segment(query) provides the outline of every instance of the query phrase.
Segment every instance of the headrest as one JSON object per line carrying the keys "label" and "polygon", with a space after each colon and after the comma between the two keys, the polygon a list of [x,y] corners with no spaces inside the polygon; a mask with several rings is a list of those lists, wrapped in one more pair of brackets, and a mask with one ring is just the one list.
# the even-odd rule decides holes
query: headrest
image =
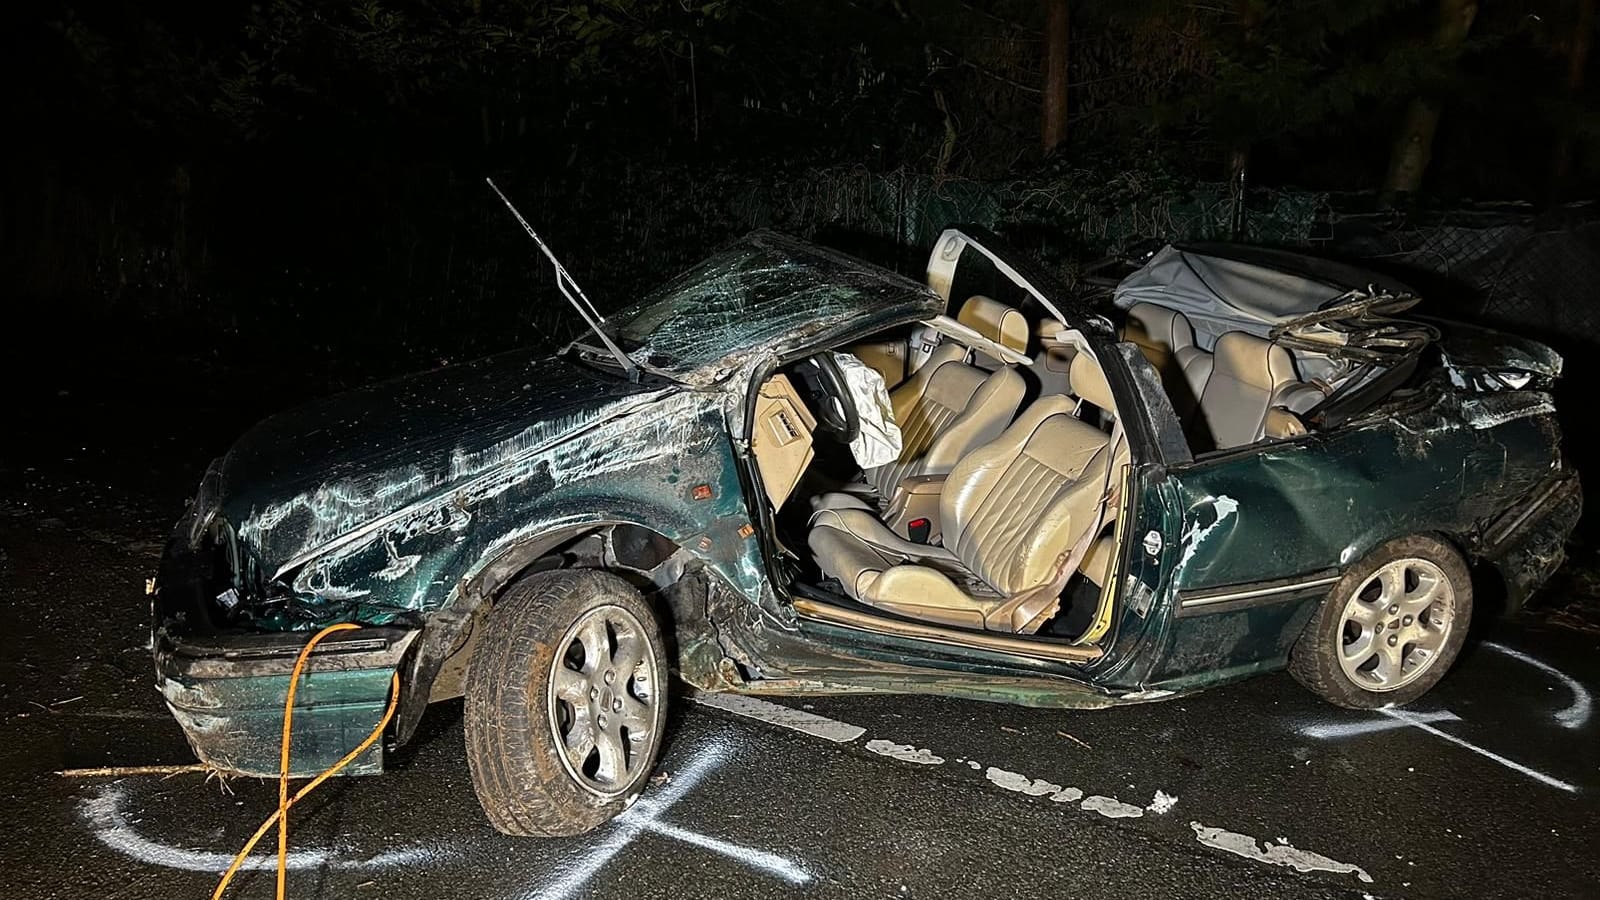
{"label": "headrest", "polygon": [[958,322],[999,344],[1020,353],[1027,353],[1029,327],[1025,316],[1015,308],[981,295],[974,295],[963,304],[957,316]]}
{"label": "headrest", "polygon": [[1109,385],[1099,364],[1089,352],[1080,351],[1073,359],[1069,371],[1069,379],[1073,392],[1084,401],[1106,412],[1116,414],[1116,408]]}
{"label": "headrest", "polygon": [[1269,390],[1286,381],[1297,380],[1291,355],[1286,349],[1266,339],[1240,331],[1230,331],[1219,337],[1214,349],[1213,372],[1223,372],[1242,382]]}

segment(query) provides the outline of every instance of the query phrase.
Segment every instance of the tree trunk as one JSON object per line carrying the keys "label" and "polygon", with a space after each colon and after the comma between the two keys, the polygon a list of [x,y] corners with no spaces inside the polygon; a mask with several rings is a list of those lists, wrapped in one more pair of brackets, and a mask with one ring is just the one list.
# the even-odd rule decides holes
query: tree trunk
{"label": "tree trunk", "polygon": [[1068,0],[1045,0],[1045,38],[1046,44],[1042,120],[1042,155],[1048,156],[1064,143],[1067,137],[1069,17]]}
{"label": "tree trunk", "polygon": [[[1252,58],[1257,44],[1261,7],[1251,0],[1235,0],[1234,9],[1240,27],[1240,44],[1246,58]],[[1251,146],[1247,138],[1240,136],[1233,140],[1228,150],[1224,178],[1230,189],[1242,189],[1243,179],[1250,162]]]}
{"label": "tree trunk", "polygon": [[[1431,158],[1432,146],[1441,113],[1440,102],[1419,95],[1409,103],[1392,151],[1389,166],[1383,185],[1384,195],[1418,191]],[[1439,0],[1438,22],[1433,39],[1433,49],[1442,55],[1452,55],[1464,43],[1477,12],[1477,0]]]}
{"label": "tree trunk", "polygon": [[[1565,84],[1567,98],[1576,99],[1583,87],[1585,71],[1592,42],[1593,22],[1595,11],[1595,0],[1579,0],[1571,38],[1568,48],[1568,70]],[[1571,174],[1573,162],[1573,135],[1569,132],[1561,134],[1554,149],[1552,161],[1552,175],[1557,191]]]}

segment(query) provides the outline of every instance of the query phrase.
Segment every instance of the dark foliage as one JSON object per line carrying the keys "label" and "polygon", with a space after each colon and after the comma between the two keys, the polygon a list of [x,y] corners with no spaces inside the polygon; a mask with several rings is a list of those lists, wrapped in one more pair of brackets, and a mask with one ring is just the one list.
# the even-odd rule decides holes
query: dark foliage
{"label": "dark foliage", "polygon": [[[537,287],[548,280],[480,183],[485,173],[498,176],[597,296],[616,301],[753,224],[840,235],[864,218],[849,203],[908,203],[848,186],[851,171],[1034,184],[1015,213],[1041,222],[1040,206],[1098,210],[1170,196],[1183,184],[1221,180],[1232,157],[1248,158],[1251,184],[1370,190],[1381,178],[1398,118],[1411,97],[1442,98],[1446,110],[1426,187],[1439,196],[1545,197],[1593,189],[1599,169],[1591,91],[1567,78],[1580,0],[1486,4],[1465,46],[1442,51],[1430,44],[1430,0],[1237,0],[1215,4],[1073,0],[1066,145],[1051,160],[1038,159],[1043,13],[1037,0],[861,0],[828,4],[710,0],[357,0],[130,4],[90,1],[14,7],[6,78],[16,157],[5,172],[3,253],[10,301],[34,315],[194,322],[269,346],[292,336],[299,347],[349,347],[354,339],[449,353],[487,349],[568,327]],[[1558,186],[1549,176],[1552,148],[1567,143],[1574,172]],[[881,233],[892,261],[911,236]],[[1096,249],[1065,239],[1057,252]],[[903,208],[876,221],[907,222]]]}

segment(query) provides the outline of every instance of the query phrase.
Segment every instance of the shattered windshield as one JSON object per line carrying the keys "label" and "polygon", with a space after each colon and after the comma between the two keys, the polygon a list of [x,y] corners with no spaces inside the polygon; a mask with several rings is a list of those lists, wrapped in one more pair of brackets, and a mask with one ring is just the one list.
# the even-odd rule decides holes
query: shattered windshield
{"label": "shattered windshield", "polygon": [[746,351],[808,335],[819,335],[861,319],[912,309],[929,315],[941,302],[924,286],[889,271],[778,233],[757,231],[687,271],[640,302],[609,318],[607,328],[629,356],[645,366],[680,375]]}

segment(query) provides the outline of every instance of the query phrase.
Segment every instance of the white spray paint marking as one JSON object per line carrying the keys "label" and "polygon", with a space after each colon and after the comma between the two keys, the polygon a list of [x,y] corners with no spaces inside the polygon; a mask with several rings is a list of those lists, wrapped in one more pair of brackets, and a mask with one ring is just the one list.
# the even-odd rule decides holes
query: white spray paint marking
{"label": "white spray paint marking", "polygon": [[751,868],[758,869],[795,885],[805,884],[811,880],[811,874],[793,861],[779,855],[735,844],[651,819],[645,823],[644,828],[654,833],[718,853]]}
{"label": "white spray paint marking", "polygon": [[985,772],[987,780],[1004,789],[1032,796],[1041,796],[1057,794],[1063,790],[1062,786],[1040,779],[1031,779],[1022,774],[990,766]]}
{"label": "white spray paint marking", "polygon": [[1097,813],[1108,818],[1138,818],[1143,816],[1144,810],[1140,807],[1118,801],[1114,798],[1098,795],[1093,795],[1083,800],[1080,806],[1083,810]]}
{"label": "white spray paint marking", "polygon": [[1435,728],[1406,711],[1393,709],[1381,709],[1379,712],[1405,722],[1411,726],[1469,750],[1481,756],[1547,785],[1569,792],[1576,793],[1578,789],[1573,785],[1478,746],[1464,739]]}
{"label": "white spray paint marking", "polygon": [[[139,833],[128,821],[122,809],[127,799],[123,788],[113,784],[104,787],[81,803],[80,811],[98,840],[112,850],[149,865],[194,872],[223,873],[232,862],[234,854],[181,848],[150,839]],[[348,858],[342,851],[319,848],[294,850],[287,855],[286,867],[295,870],[328,867],[344,869],[379,869],[439,859],[440,853],[420,847],[408,847],[389,850],[371,858]],[[246,858],[240,869],[247,871],[269,871],[276,869],[276,856],[272,854],[257,854]]]}
{"label": "white spray paint marking", "polygon": [[1178,801],[1176,796],[1168,794],[1161,790],[1157,790],[1151,802],[1146,809],[1156,815],[1163,815],[1169,812],[1174,808]]}
{"label": "white spray paint marking", "polygon": [[[1409,726],[1456,745],[1539,782],[1572,793],[1578,792],[1578,788],[1572,784],[1488,750],[1463,738],[1433,727],[1430,723],[1462,721],[1451,711],[1421,712],[1381,708],[1378,713],[1387,718],[1361,722],[1321,724],[1301,727],[1298,732],[1312,738],[1343,738]],[[1558,724],[1565,729],[1580,729],[1589,722],[1593,713],[1593,697],[1585,686],[1559,669],[1522,651],[1493,642],[1485,642],[1484,646],[1535,668],[1561,682],[1571,695],[1572,701],[1565,707],[1551,714]]]}
{"label": "white spray paint marking", "polygon": [[1200,528],[1197,519],[1181,537],[1183,552],[1175,568],[1177,572],[1183,572],[1203,541],[1229,518],[1238,511],[1239,505],[1237,501],[1226,495],[1219,495],[1211,501],[1217,518],[1210,524]]}
{"label": "white spray paint marking", "polygon": [[1484,642],[1483,646],[1508,656],[1536,668],[1557,679],[1569,690],[1573,698],[1571,704],[1552,715],[1563,728],[1574,729],[1580,728],[1588,722],[1592,715],[1592,697],[1586,687],[1559,669],[1522,651],[1493,642]]}
{"label": "white spray paint marking", "polygon": [[[1412,723],[1393,718],[1376,718],[1355,722],[1321,723],[1297,728],[1299,733],[1307,737],[1322,739],[1342,739],[1406,727]],[[1432,722],[1461,721],[1457,715],[1447,710],[1411,713],[1417,721]]]}
{"label": "white spray paint marking", "polygon": [[1084,796],[1083,790],[1069,786],[1050,797],[1052,802],[1065,803],[1071,803],[1076,802]]}
{"label": "white spray paint marking", "polygon": [[707,849],[747,866],[796,884],[807,883],[813,876],[795,862],[780,856],[704,835],[659,821],[659,817],[678,801],[713,769],[725,760],[726,751],[719,746],[704,752],[677,774],[668,785],[648,799],[635,803],[613,821],[603,839],[574,863],[564,868],[554,882],[534,889],[523,895],[524,900],[557,900],[571,896],[641,833],[649,832]]}
{"label": "white spray paint marking", "polygon": [[1322,871],[1337,874],[1355,874],[1363,883],[1372,883],[1373,879],[1363,868],[1310,851],[1298,849],[1286,843],[1278,844],[1260,842],[1253,837],[1191,821],[1190,825],[1201,844],[1249,859],[1274,865],[1289,867],[1303,873]]}
{"label": "white spray paint marking", "polygon": [[751,697],[737,694],[694,691],[688,694],[688,699],[700,704],[804,733],[837,743],[849,743],[865,734],[865,728]]}
{"label": "white spray paint marking", "polygon": [[927,749],[918,749],[911,745],[903,745],[881,739],[874,739],[865,745],[869,751],[910,763],[926,765],[936,765],[944,763],[944,758],[934,755]]}

